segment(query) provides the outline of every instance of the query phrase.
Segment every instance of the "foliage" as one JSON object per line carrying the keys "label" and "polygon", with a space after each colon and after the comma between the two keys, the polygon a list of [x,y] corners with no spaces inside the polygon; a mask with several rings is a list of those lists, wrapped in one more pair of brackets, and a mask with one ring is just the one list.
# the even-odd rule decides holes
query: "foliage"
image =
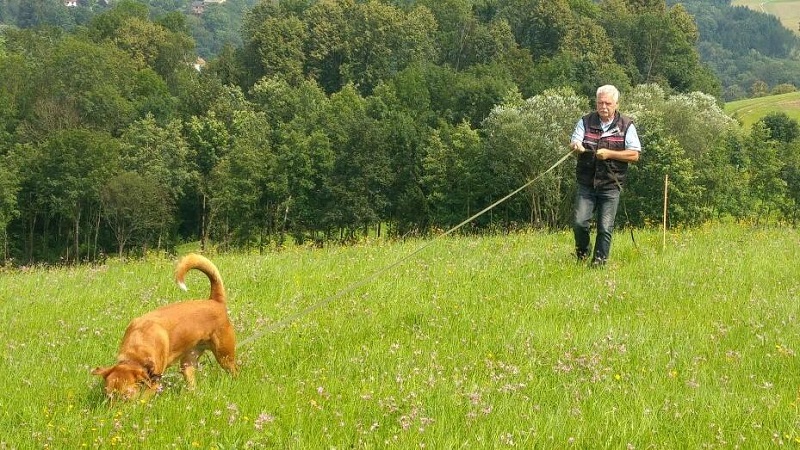
{"label": "foliage", "polygon": [[145,176],[132,172],[123,172],[110,179],[106,185],[101,188],[100,197],[100,202],[102,206],[102,214],[107,221],[117,241],[118,246],[117,253],[119,257],[124,257],[127,244],[134,243],[140,243],[144,249],[154,236],[164,232],[172,215],[170,198],[163,185],[159,184],[155,178]]}
{"label": "foliage", "polygon": [[[543,172],[567,151],[566,145],[578,119],[587,109],[586,101],[569,89],[547,91],[522,102],[513,97],[496,107],[484,123],[486,138],[486,151],[492,183],[489,195],[495,200]],[[506,214],[507,217],[526,218],[528,225],[536,227],[553,227],[568,221],[568,212],[563,209],[561,199],[567,197],[574,187],[572,173],[564,166],[530,188],[521,198],[508,202],[501,210],[520,208],[519,201],[528,203],[522,213]]]}
{"label": "foliage", "polygon": [[771,112],[758,121],[762,123],[766,130],[768,139],[774,140],[780,143],[785,144],[791,143],[800,137],[800,125],[797,120],[792,119],[784,112]]}
{"label": "foliage", "polygon": [[788,84],[796,86],[800,85],[800,63],[792,56],[800,45],[800,38],[792,30],[785,28],[775,16],[741,6],[731,6],[728,1],[712,2],[704,0],[690,0],[686,1],[668,0],[669,4],[683,3],[689,13],[694,16],[699,34],[698,46],[702,60],[711,67],[725,88],[725,100],[736,100],[747,97],[747,93],[754,82],[765,82],[768,91],[773,87]]}
{"label": "foliage", "polygon": [[[633,166],[626,193],[637,207],[629,215],[635,225],[649,224],[660,216],[662,178],[671,175],[673,225],[694,225],[717,217],[769,221],[794,220],[796,173],[791,152],[797,140],[790,117],[766,117],[758,131],[743,130],[719,108],[720,86],[698,57],[704,29],[690,14],[694,7],[653,1],[602,0],[399,1],[309,0],[260,2],[247,10],[248,0],[231,0],[190,18],[175,11],[190,5],[179,0],[150,3],[131,0],[65,9],[75,26],[22,28],[5,27],[0,34],[0,154],[5,162],[0,221],[5,242],[4,257],[21,263],[94,260],[104,254],[144,254],[151,248],[171,250],[181,242],[199,240],[204,250],[256,249],[306,242],[354,242],[366,236],[426,235],[458,223],[537,177],[565,153],[568,137],[579,117],[588,111],[596,86],[612,82],[622,90],[621,111],[635,119],[645,146],[640,163]],[[553,230],[568,226],[574,179],[569,161],[470,224],[469,233],[529,227]],[[229,27],[235,11],[242,16],[243,30],[204,65],[196,37],[197,26]],[[44,1],[24,7],[9,1],[0,7],[18,7],[49,21]],[[769,93],[771,83],[756,80],[746,87]],[[79,19],[75,12],[89,6],[94,13]]]}

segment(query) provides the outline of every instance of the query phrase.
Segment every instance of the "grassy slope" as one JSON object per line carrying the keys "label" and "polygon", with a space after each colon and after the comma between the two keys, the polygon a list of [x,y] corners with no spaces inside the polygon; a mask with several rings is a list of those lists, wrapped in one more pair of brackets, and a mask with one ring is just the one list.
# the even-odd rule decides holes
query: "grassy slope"
{"label": "grassy slope", "polygon": [[[182,296],[170,281],[172,262],[161,260],[55,270],[0,273],[0,385],[0,448],[357,448],[565,448],[723,448],[741,445],[752,449],[800,441],[800,417],[798,413],[800,330],[797,326],[800,290],[800,235],[797,230],[718,226],[669,234],[665,251],[658,231],[637,232],[638,250],[625,233],[616,235],[612,265],[594,271],[571,261],[569,233],[443,239],[373,279],[371,275],[419,249],[420,241],[318,250],[293,250],[262,256],[227,255],[216,258],[229,290],[231,312],[242,340],[258,337],[240,351],[241,375],[232,381],[209,359],[198,376],[197,392],[184,392],[180,378],[170,371],[165,392],[148,403],[107,406],[89,372],[93,366],[110,363],[129,318]],[[188,280],[193,297],[207,296],[207,282],[199,274]],[[281,327],[268,327],[309,306],[313,311]],[[331,297],[358,284],[339,298]]]}
{"label": "grassy slope", "polygon": [[770,112],[783,111],[796,120],[800,120],[800,91],[786,94],[768,96],[750,99],[741,100],[727,103],[724,108],[727,113],[741,121],[745,127],[749,127],[755,122]]}

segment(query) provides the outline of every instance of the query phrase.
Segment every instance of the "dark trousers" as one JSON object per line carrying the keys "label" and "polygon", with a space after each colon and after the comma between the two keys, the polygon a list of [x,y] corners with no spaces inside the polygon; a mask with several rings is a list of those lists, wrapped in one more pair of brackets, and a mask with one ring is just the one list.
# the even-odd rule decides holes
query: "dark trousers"
{"label": "dark trousers", "polygon": [[575,201],[574,212],[573,230],[575,239],[576,255],[579,259],[585,259],[589,256],[590,244],[590,223],[592,219],[596,218],[597,233],[592,258],[593,263],[605,263],[609,256],[615,219],[620,197],[620,190],[616,188],[599,190],[578,183],[578,188]]}

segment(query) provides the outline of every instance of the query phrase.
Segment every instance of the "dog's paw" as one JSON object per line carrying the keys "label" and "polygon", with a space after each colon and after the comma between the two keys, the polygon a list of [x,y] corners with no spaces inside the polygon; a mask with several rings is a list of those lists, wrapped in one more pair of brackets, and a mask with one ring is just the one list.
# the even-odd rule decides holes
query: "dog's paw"
{"label": "dog's paw", "polygon": [[188,291],[188,289],[185,283],[181,281],[177,283],[180,289],[184,291]]}

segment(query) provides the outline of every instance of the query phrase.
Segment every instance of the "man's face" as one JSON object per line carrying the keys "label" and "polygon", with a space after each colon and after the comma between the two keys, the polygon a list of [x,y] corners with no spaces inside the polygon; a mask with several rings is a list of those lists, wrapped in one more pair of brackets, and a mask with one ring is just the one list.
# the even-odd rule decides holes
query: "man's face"
{"label": "man's face", "polygon": [[602,93],[597,96],[596,105],[597,111],[602,121],[606,122],[613,118],[616,111],[617,103],[613,99],[613,97],[609,94]]}

